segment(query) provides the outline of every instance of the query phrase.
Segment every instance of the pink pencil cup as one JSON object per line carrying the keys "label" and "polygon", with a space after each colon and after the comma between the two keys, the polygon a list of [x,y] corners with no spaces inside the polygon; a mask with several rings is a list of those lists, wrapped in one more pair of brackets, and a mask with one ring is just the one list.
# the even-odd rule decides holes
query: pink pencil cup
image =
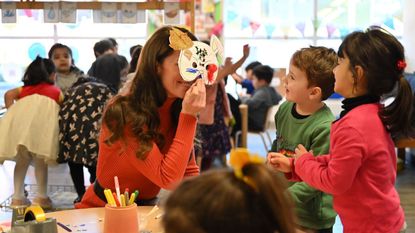
{"label": "pink pencil cup", "polygon": [[136,233],[139,231],[138,222],[137,206],[135,203],[126,207],[111,207],[108,203],[105,207],[104,228],[104,233],[121,233],[119,232],[128,233]]}

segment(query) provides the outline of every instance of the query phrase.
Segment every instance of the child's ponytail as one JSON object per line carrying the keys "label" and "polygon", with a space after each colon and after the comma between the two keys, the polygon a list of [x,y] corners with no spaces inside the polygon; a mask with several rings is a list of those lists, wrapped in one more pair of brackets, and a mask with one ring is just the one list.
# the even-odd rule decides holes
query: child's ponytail
{"label": "child's ponytail", "polygon": [[402,76],[399,77],[397,95],[395,96],[395,100],[389,105],[383,108],[380,114],[382,120],[387,127],[391,134],[393,138],[404,137],[413,137],[414,130],[412,126],[413,105],[414,97],[410,86],[408,81]]}
{"label": "child's ponytail", "polygon": [[50,75],[55,72],[55,67],[52,61],[48,59],[42,58],[39,56],[37,56],[28,67],[25,72],[22,81],[24,84],[24,86],[30,86],[39,84],[43,82],[48,83],[53,85],[54,81],[50,79]]}

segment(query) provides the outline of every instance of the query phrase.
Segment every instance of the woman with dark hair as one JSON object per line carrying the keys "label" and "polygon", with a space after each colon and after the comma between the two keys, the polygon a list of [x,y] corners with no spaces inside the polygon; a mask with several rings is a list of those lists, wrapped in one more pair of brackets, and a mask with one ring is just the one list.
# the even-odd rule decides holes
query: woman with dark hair
{"label": "woman with dark hair", "polygon": [[198,175],[199,171],[195,161],[193,149],[197,120],[196,116],[205,105],[206,96],[204,82],[200,79],[190,82],[184,81],[179,72],[178,61],[182,46],[181,41],[173,39],[179,30],[181,38],[191,42],[197,39],[186,29],[170,26],[166,26],[156,31],[148,40],[142,51],[142,56],[146,58],[142,60],[138,68],[137,73],[127,94],[117,96],[109,103],[104,114],[99,141],[100,147],[97,168],[97,179],[86,192],[81,202],[76,205],[77,208],[104,206],[106,202],[104,189],[110,189],[115,191],[114,177],[118,176],[120,188],[123,192],[127,188],[132,191],[139,190],[140,194],[137,201],[141,204],[154,204],[161,188],[171,189],[186,176]]}
{"label": "woman with dark hair", "polygon": [[60,152],[58,158],[58,162],[68,162],[70,173],[78,196],[73,203],[76,203],[80,201],[85,192],[83,167],[86,166],[90,174],[90,182],[93,183],[96,177],[96,166],[99,146],[98,145],[98,138],[101,122],[102,114],[106,104],[111,97],[117,93],[121,78],[121,73],[128,67],[128,63],[122,60],[119,55],[111,54],[101,56],[97,59],[93,77],[89,78],[80,78],[66,93],[59,116],[60,122],[60,133],[59,137],[60,145]]}

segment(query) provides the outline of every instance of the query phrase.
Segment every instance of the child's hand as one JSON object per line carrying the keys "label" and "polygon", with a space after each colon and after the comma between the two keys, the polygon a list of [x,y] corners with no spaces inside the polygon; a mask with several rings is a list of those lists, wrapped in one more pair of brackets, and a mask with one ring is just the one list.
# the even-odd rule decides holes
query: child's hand
{"label": "child's hand", "polygon": [[245,44],[243,47],[243,57],[246,58],[248,57],[250,53],[250,49],[249,44]]}
{"label": "child's hand", "polygon": [[[295,158],[294,163],[296,162],[298,158],[299,158],[303,155],[307,153],[309,153],[309,151],[307,151],[307,149],[301,144],[299,144],[295,150],[295,154],[294,156]],[[313,152],[311,149],[310,151],[311,155]]]}
{"label": "child's hand", "polygon": [[267,156],[267,162],[275,169],[282,172],[287,173],[292,171],[290,159],[284,155],[280,153],[269,152]]}

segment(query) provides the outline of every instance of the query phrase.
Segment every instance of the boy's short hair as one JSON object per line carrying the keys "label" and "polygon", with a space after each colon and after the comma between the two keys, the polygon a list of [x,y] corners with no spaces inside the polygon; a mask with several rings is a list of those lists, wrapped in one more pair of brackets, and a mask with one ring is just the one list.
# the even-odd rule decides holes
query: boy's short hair
{"label": "boy's short hair", "polygon": [[114,49],[114,47],[113,43],[109,40],[105,39],[106,40],[102,40],[96,43],[95,44],[93,49],[94,51],[95,56],[98,57],[100,55],[104,54],[107,50],[112,49]]}
{"label": "boy's short hair", "polygon": [[260,65],[261,65],[263,64],[257,61],[255,61],[250,63],[245,67],[245,71],[252,70],[256,67]]}
{"label": "boy's short hair", "polygon": [[322,92],[322,100],[326,100],[328,97],[334,93],[334,84],[335,80],[334,77],[333,70],[337,64],[337,57],[336,52],[332,49],[324,47],[318,46],[311,46],[308,48],[303,48],[299,50],[294,53],[291,59],[292,64],[297,67],[301,70],[306,73],[307,79],[309,83],[308,87],[313,86],[320,87]]}
{"label": "boy's short hair", "polygon": [[270,66],[266,65],[262,65],[255,67],[253,70],[253,75],[259,80],[264,80],[269,84],[272,80],[274,72],[274,71]]}

